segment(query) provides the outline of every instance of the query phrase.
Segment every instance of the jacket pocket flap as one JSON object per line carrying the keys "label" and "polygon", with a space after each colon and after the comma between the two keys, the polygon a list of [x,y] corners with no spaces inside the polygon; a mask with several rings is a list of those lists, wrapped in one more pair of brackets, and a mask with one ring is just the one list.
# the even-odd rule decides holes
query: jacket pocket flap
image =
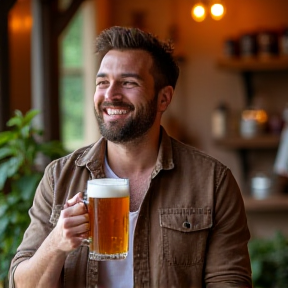
{"label": "jacket pocket flap", "polygon": [[201,230],[210,228],[212,225],[211,209],[207,207],[203,208],[168,208],[159,210],[160,214],[160,226],[166,228],[176,230],[182,232],[189,232]]}

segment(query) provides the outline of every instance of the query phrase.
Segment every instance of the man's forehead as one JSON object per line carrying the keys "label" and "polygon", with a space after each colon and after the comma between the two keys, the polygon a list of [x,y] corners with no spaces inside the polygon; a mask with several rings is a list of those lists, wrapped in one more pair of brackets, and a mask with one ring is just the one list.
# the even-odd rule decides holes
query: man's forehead
{"label": "man's forehead", "polygon": [[112,69],[116,71],[121,71],[122,69],[127,73],[133,73],[136,71],[141,71],[146,70],[150,71],[153,63],[151,55],[147,52],[143,50],[135,49],[130,49],[128,50],[110,50],[103,58],[99,70],[99,74],[106,73]]}

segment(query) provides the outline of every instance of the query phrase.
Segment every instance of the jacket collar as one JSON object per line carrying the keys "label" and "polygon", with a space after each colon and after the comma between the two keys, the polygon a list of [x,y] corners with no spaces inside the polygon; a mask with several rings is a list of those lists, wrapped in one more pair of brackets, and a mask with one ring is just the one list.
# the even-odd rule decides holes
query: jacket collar
{"label": "jacket collar", "polygon": [[[92,172],[99,174],[104,174],[100,177],[105,177],[104,172],[104,163],[106,151],[107,142],[105,138],[101,137],[97,142],[85,148],[84,152],[80,153],[75,162],[76,166],[85,166]],[[174,168],[173,156],[171,139],[166,132],[165,130],[161,125],[161,130],[160,134],[161,140],[157,159],[155,167],[152,173],[152,179],[158,174],[160,170],[164,169],[165,170],[169,170]]]}
{"label": "jacket collar", "polygon": [[161,138],[156,164],[153,170],[151,175],[152,179],[163,169],[165,170],[169,170],[174,168],[173,155],[171,139],[168,135],[163,127],[161,126],[160,136]]}

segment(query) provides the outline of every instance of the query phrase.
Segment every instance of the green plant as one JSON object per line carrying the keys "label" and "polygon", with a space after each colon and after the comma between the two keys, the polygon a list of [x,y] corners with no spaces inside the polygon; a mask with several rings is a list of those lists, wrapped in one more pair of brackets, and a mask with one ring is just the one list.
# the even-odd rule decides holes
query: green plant
{"label": "green plant", "polygon": [[251,259],[252,272],[252,276],[253,284],[255,288],[287,288],[288,282],[288,239],[281,233],[278,231],[272,239],[254,239],[250,241],[249,246],[249,251]]}
{"label": "green plant", "polygon": [[36,188],[43,174],[43,168],[36,164],[40,154],[47,157],[51,160],[67,154],[60,142],[56,141],[41,143],[37,140],[42,134],[41,130],[33,128],[32,120],[39,112],[35,110],[28,111],[24,117],[20,111],[16,110],[15,115],[7,122],[7,126],[11,129],[8,131],[0,132],[0,281],[7,282],[7,275],[11,260],[15,253],[22,239],[23,234],[30,221],[28,214],[28,210],[31,206]]}

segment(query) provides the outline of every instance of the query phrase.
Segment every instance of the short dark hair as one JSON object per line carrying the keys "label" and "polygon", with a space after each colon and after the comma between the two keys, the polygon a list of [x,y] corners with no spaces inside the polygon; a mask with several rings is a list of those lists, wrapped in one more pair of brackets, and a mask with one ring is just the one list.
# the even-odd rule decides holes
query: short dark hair
{"label": "short dark hair", "polygon": [[115,26],[102,31],[96,39],[96,53],[101,55],[103,57],[109,51],[113,49],[120,50],[137,49],[146,51],[151,55],[154,62],[151,73],[154,77],[156,94],[162,88],[166,86],[171,86],[175,88],[179,74],[179,67],[173,56],[173,44],[169,41],[165,42],[158,39],[158,37],[152,34],[141,30],[137,28],[131,28]]}

